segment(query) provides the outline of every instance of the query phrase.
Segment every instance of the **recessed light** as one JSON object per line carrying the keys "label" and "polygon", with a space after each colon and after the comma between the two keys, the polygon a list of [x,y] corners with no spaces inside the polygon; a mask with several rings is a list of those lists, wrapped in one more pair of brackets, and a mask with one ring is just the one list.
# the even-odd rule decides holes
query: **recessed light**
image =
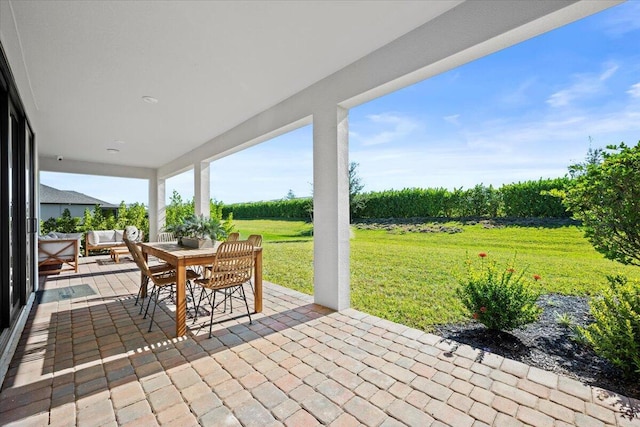
{"label": "recessed light", "polygon": [[107,152],[110,154],[116,154],[120,152],[120,150],[115,148],[107,148]]}
{"label": "recessed light", "polygon": [[147,103],[152,104],[156,104],[158,103],[158,99],[150,96],[143,96],[142,99]]}
{"label": "recessed light", "polygon": [[114,142],[117,144],[125,144],[125,141],[121,140],[115,140]]}

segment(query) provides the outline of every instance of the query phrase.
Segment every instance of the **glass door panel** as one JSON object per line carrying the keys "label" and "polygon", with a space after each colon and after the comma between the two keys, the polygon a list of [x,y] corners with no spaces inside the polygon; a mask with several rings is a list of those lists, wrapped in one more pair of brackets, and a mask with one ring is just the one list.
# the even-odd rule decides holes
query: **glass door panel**
{"label": "glass door panel", "polygon": [[16,213],[18,205],[18,195],[16,190],[18,185],[16,178],[16,169],[19,150],[20,122],[15,112],[10,103],[9,114],[9,142],[8,146],[9,150],[9,169],[8,174],[9,180],[8,184],[9,208],[8,216],[9,240],[8,250],[9,260],[9,288],[10,318],[13,318],[20,305],[20,281],[17,267],[19,259],[15,249],[18,243],[16,231],[17,227],[17,218]]}

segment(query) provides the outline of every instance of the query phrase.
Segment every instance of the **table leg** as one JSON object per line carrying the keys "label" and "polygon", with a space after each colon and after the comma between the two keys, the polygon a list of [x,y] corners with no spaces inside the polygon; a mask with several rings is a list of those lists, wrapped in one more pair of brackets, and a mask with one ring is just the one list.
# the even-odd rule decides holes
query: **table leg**
{"label": "table leg", "polygon": [[176,337],[180,337],[186,335],[186,270],[185,266],[178,263],[176,270],[177,279],[176,284]]}
{"label": "table leg", "polygon": [[256,254],[254,266],[254,281],[255,279],[254,288],[254,312],[258,313],[262,312],[263,298],[262,275],[262,251],[257,251]]}

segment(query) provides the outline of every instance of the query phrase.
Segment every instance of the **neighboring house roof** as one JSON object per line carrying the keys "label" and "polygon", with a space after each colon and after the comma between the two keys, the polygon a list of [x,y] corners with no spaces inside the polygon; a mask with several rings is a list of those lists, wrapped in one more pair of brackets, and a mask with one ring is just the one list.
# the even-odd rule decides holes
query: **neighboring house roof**
{"label": "neighboring house roof", "polygon": [[119,206],[86,195],[75,191],[69,191],[59,190],[55,188],[40,184],[40,204],[61,204],[84,205],[100,205],[104,208],[116,208]]}

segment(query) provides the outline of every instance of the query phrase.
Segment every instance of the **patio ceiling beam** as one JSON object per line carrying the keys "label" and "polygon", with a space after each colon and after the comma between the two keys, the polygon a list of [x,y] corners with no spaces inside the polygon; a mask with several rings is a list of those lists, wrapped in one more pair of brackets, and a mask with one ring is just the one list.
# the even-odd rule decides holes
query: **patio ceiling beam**
{"label": "patio ceiling beam", "polygon": [[41,157],[38,160],[39,171],[71,173],[86,175],[92,175],[116,177],[143,179],[150,179],[156,177],[156,170],[152,168],[138,167],[129,166],[95,162],[89,162],[66,159],[58,160],[57,158]]}

